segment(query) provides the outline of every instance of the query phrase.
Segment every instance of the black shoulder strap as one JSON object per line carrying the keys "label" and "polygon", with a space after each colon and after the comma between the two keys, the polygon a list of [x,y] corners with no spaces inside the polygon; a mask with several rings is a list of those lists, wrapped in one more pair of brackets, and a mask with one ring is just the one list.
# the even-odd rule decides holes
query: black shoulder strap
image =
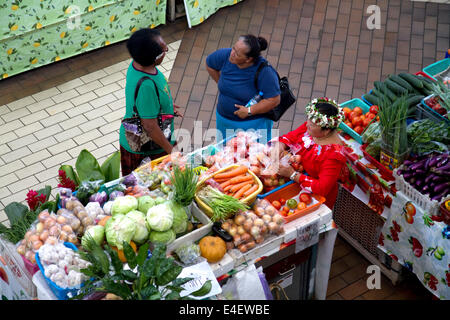
{"label": "black shoulder strap", "polygon": [[144,77],[140,78],[136,86],[135,90],[134,99],[133,112],[139,117],[140,117],[136,106],[136,101],[138,94],[140,88],[143,82],[148,79],[152,81],[155,87],[156,95],[157,93],[158,100],[160,107],[160,112],[158,113],[161,113],[161,106],[159,93],[158,89],[154,80],[147,76],[142,76]]}
{"label": "black shoulder strap", "polygon": [[256,89],[258,90],[258,79],[260,72],[264,67],[268,66],[273,68],[277,75],[277,76],[280,81],[280,77],[278,73],[270,64],[268,61],[263,61],[258,67],[258,68],[255,74],[254,83]]}

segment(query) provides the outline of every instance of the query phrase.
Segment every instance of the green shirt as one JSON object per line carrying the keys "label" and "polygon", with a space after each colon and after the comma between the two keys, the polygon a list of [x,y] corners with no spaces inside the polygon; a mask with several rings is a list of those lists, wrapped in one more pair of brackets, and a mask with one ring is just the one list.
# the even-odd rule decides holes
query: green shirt
{"label": "green shirt", "polygon": [[[173,101],[168,83],[166,77],[157,69],[157,74],[151,74],[140,71],[134,68],[133,63],[131,63],[127,71],[125,92],[126,100],[126,110],[124,118],[130,118],[133,114],[134,96],[137,83],[142,76],[147,76],[155,82],[158,89],[161,104],[162,114],[174,114]],[[147,79],[142,83],[136,100],[136,104],[140,117],[144,119],[156,119],[159,113],[160,107],[153,81]],[[156,154],[164,152],[164,150],[160,149],[143,153],[132,151],[129,146],[125,137],[125,131],[122,125],[120,127],[120,145],[128,151],[132,153],[147,154]],[[174,129],[174,125],[172,121],[171,129],[172,131],[171,144],[175,144],[175,138],[173,134]]]}

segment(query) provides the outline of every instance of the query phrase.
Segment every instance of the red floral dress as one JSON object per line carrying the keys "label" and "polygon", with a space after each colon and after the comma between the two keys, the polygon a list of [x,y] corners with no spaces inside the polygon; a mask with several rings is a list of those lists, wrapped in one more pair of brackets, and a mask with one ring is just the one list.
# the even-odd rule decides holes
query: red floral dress
{"label": "red floral dress", "polygon": [[346,159],[343,153],[344,146],[336,144],[324,145],[320,145],[316,144],[311,136],[307,133],[306,122],[295,130],[290,132],[283,136],[279,137],[279,141],[290,147],[297,154],[301,156],[301,162],[304,169],[308,176],[303,174],[300,177],[300,183],[303,188],[311,192],[325,197],[327,206],[332,209],[336,200],[338,191],[338,181],[341,176],[341,170],[345,167]]}

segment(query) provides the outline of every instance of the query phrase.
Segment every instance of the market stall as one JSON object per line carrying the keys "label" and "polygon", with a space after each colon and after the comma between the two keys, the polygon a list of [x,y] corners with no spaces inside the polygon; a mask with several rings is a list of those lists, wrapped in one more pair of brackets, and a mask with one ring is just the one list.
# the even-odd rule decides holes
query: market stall
{"label": "market stall", "polygon": [[[325,299],[333,249],[337,232],[330,209],[323,204],[323,197],[306,193],[296,184],[278,181],[278,187],[265,185],[261,180],[265,166],[260,161],[249,166],[250,156],[257,147],[261,159],[268,156],[269,146],[258,143],[255,133],[241,133],[231,139],[195,151],[186,155],[174,154],[143,164],[127,177],[119,177],[118,153],[111,155],[101,166],[87,150],[81,151],[74,167],[64,164],[59,171],[59,183],[55,200],[49,200],[50,188],[30,192],[27,199],[28,207],[14,203],[5,208],[12,227],[3,229],[1,256],[6,257],[5,268],[20,270],[24,275],[24,282],[29,286],[26,298],[51,299],[66,299],[76,296],[97,299],[101,296],[93,293],[94,283],[101,283],[104,287],[102,298],[114,292],[114,297],[140,299],[149,291],[168,299],[188,295],[204,299],[240,299],[244,293],[229,289],[235,278],[251,276],[249,268],[255,265],[270,267],[286,258],[302,255],[305,261],[296,268],[285,270],[283,278],[266,278],[261,270],[262,279],[273,287],[289,289],[292,285],[292,297]],[[169,293],[154,287],[130,292],[128,287],[116,288],[112,287],[106,271],[110,270],[119,279],[137,280],[154,262],[167,265],[166,281],[155,279],[178,288]],[[264,290],[258,281],[256,288],[249,292],[271,295],[271,289]],[[190,269],[191,281],[186,283],[179,278]],[[214,156],[223,156],[223,162],[212,165],[211,161]],[[284,210],[277,209],[281,197],[286,197]],[[15,291],[6,295],[8,299],[21,297]],[[298,277],[301,268],[303,276],[300,281]]]}
{"label": "market stall", "polygon": [[[448,276],[449,272],[448,259],[444,256],[450,248],[448,237],[449,176],[446,165],[449,159],[450,131],[448,114],[449,106],[449,58],[434,64],[415,74],[405,74],[391,75],[383,81],[376,81],[372,90],[360,98],[341,104],[347,111],[347,121],[341,125],[342,134],[353,151],[347,155],[351,180],[340,191],[333,216],[340,230],[340,234],[373,263],[379,265],[384,274],[395,283],[401,280],[406,270],[412,271],[437,298],[448,299],[450,295]],[[366,120],[372,111],[379,115],[372,121]],[[359,115],[365,114],[363,121],[353,113],[357,107]]]}

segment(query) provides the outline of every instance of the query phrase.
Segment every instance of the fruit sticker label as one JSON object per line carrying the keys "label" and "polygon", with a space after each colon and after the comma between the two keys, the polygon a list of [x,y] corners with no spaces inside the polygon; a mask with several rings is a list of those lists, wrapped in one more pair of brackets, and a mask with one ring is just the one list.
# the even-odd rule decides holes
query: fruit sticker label
{"label": "fruit sticker label", "polygon": [[450,299],[450,227],[442,221],[442,217],[432,215],[421,208],[401,192],[397,192],[397,196],[393,200],[390,213],[381,231],[379,242],[379,246],[393,258],[416,275],[421,281],[425,287],[437,297],[446,300]]}

